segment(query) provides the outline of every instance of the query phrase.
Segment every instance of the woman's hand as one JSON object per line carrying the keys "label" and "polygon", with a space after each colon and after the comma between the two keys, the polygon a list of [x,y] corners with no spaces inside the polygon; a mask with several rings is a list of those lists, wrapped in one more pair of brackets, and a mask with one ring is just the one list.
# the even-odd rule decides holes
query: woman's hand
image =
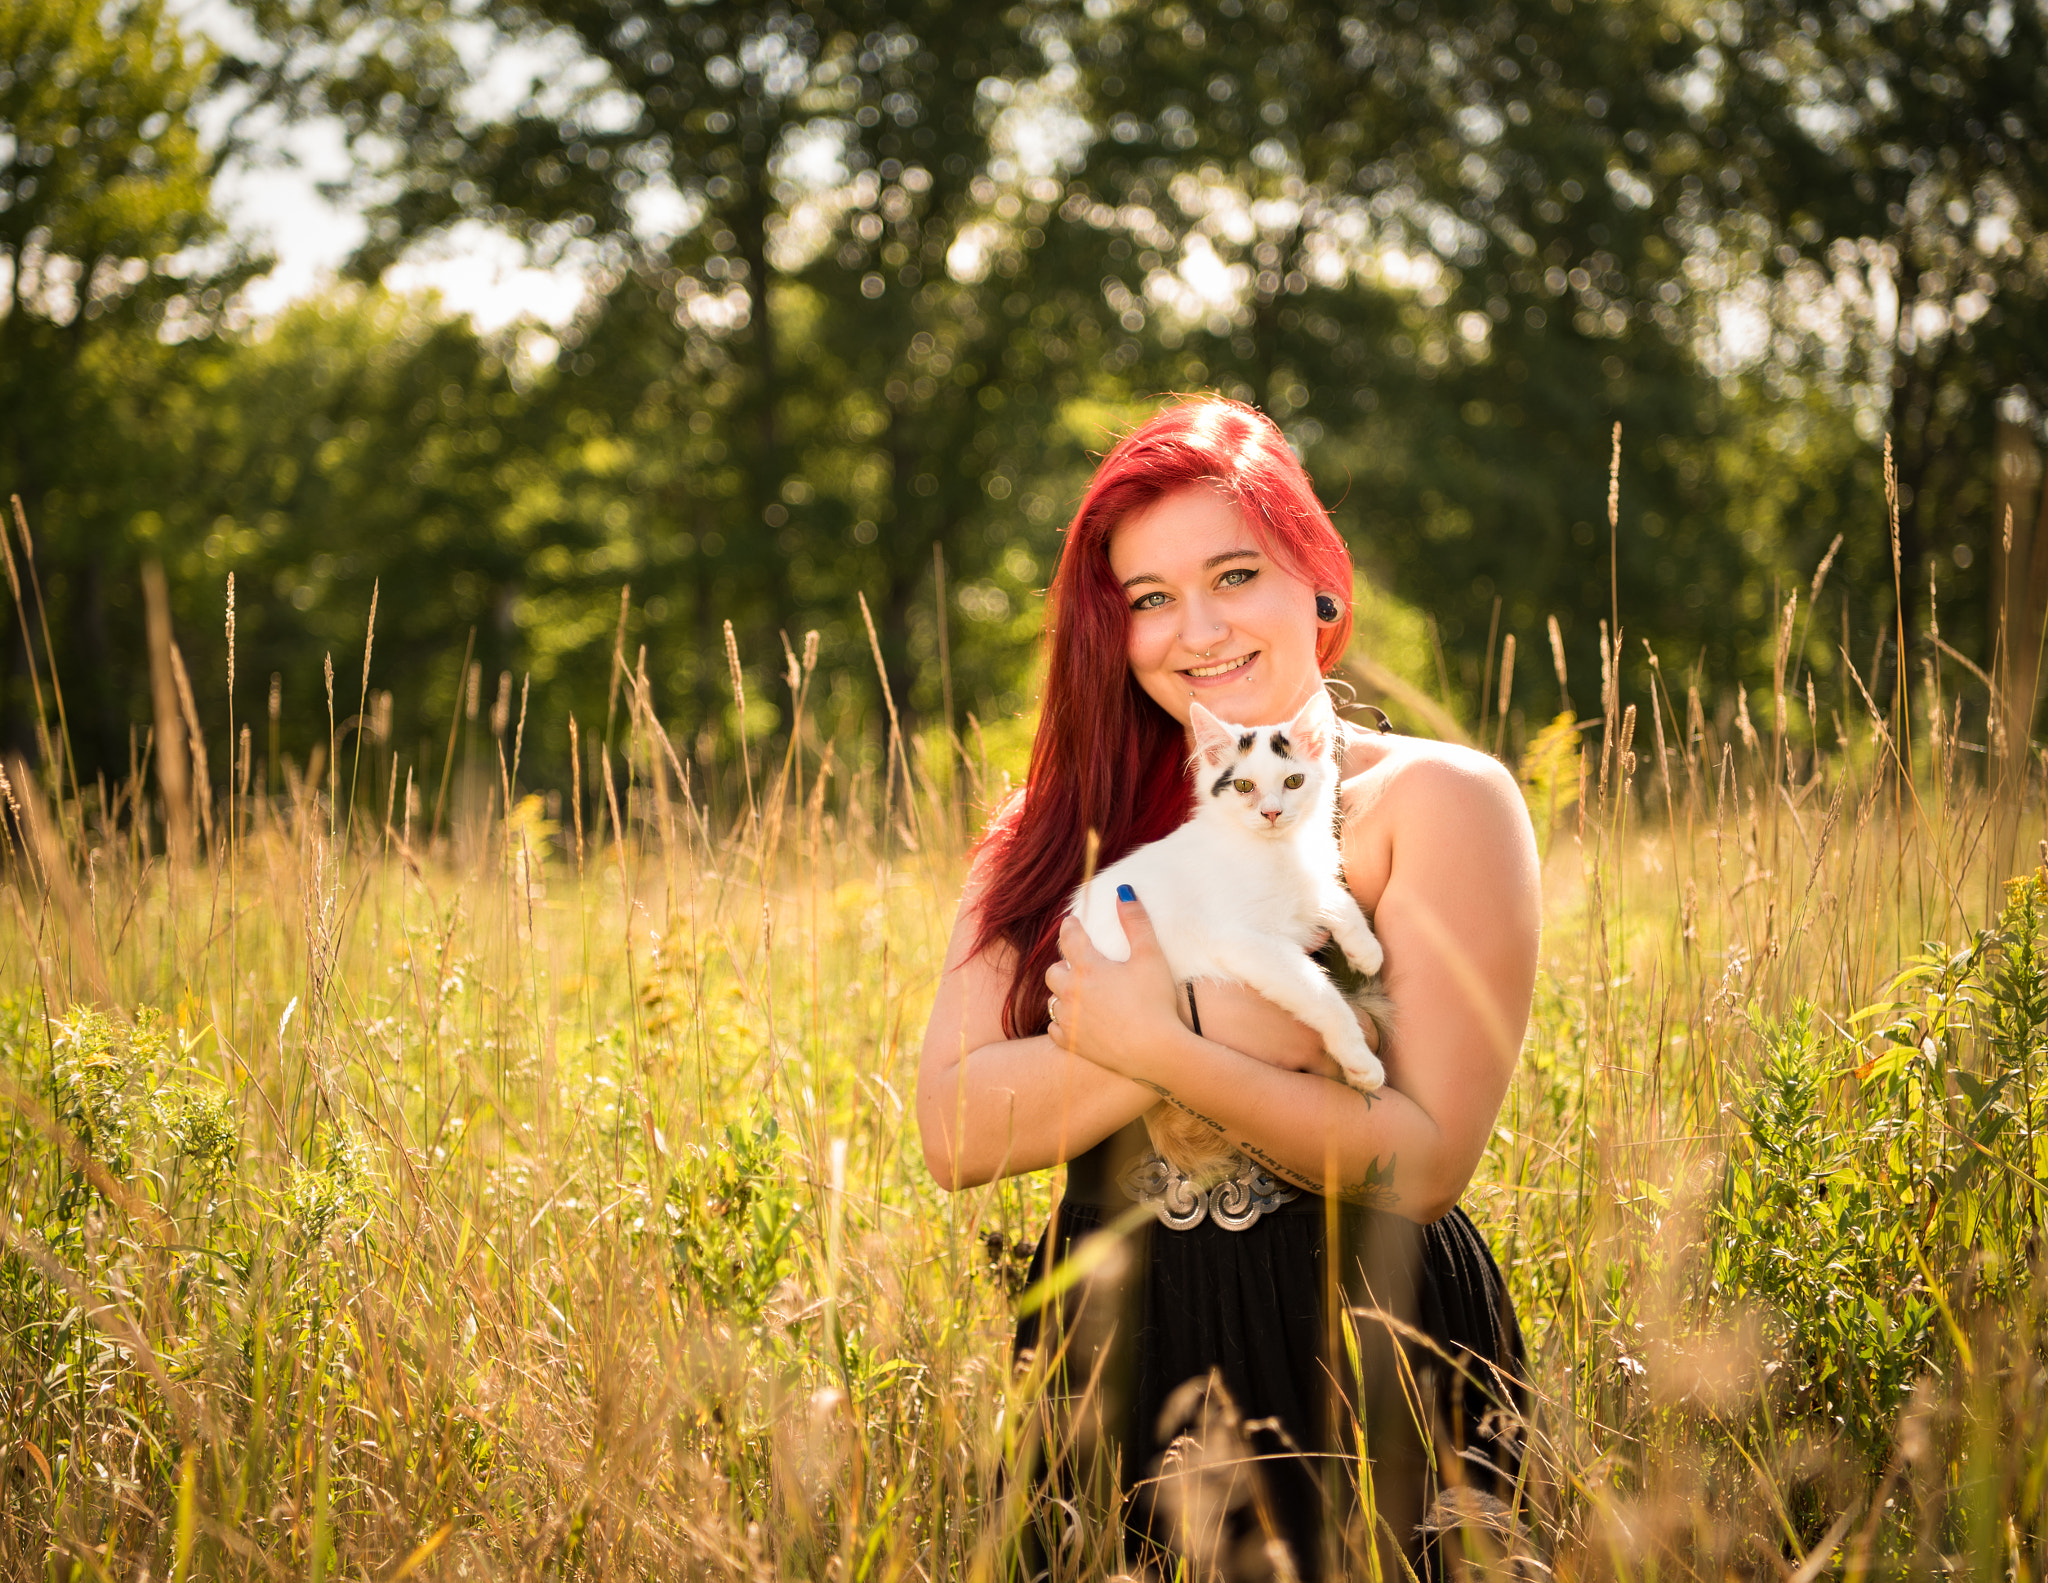
{"label": "woman's hand", "polygon": [[1079,921],[1069,916],[1060,931],[1061,959],[1047,970],[1046,981],[1053,998],[1049,1035],[1057,1046],[1112,1071],[1142,1080],[1150,1076],[1150,1057],[1168,1038],[1186,1035],[1178,1010],[1179,991],[1143,906],[1128,886],[1118,887],[1117,913],[1131,951],[1128,960],[1119,963],[1098,950]]}

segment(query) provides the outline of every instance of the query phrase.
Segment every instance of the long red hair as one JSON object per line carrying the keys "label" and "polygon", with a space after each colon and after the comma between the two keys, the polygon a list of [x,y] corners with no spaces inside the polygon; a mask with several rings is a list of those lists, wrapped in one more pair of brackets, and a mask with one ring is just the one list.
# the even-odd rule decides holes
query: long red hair
{"label": "long red hair", "polygon": [[1087,832],[1099,834],[1098,867],[1169,833],[1187,819],[1192,795],[1184,727],[1140,689],[1127,665],[1128,601],[1110,566],[1108,547],[1115,528],[1131,514],[1186,486],[1208,480],[1232,496],[1263,551],[1314,588],[1336,596],[1341,615],[1318,631],[1317,658],[1326,674],[1345,650],[1351,631],[1352,562],[1347,549],[1298,460],[1271,419],[1241,403],[1208,396],[1174,403],[1122,438],[1102,462],[1070,526],[1047,596],[1048,673],[1024,793],[997,814],[982,841],[986,872],[975,950],[1003,942],[1018,963],[1002,1017],[1007,1037],[1042,1033],[1049,1022],[1045,972],[1058,955],[1058,929],[1083,874]]}

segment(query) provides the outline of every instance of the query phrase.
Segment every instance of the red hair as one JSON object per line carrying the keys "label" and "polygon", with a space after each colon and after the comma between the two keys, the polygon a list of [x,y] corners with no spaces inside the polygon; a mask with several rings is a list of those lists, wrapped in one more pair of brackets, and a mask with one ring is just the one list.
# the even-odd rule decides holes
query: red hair
{"label": "red hair", "polygon": [[1087,832],[1100,835],[1098,867],[1169,833],[1186,820],[1192,793],[1184,727],[1138,687],[1127,660],[1128,599],[1110,567],[1108,544],[1119,523],[1162,497],[1205,480],[1222,489],[1238,506],[1262,551],[1316,590],[1336,595],[1340,618],[1318,629],[1317,659],[1326,674],[1345,650],[1352,629],[1350,554],[1296,457],[1273,422],[1251,407],[1217,397],[1177,401],[1122,438],[1103,460],[1070,526],[1047,596],[1048,675],[1024,793],[999,812],[982,840],[988,865],[975,950],[1003,941],[1018,962],[1002,1019],[1007,1037],[1041,1033],[1048,1024],[1045,972],[1056,958],[1058,929],[1083,875]]}

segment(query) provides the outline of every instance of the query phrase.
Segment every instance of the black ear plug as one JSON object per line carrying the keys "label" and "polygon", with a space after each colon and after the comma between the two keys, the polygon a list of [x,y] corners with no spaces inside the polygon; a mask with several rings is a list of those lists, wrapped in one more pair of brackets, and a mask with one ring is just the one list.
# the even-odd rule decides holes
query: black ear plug
{"label": "black ear plug", "polygon": [[1317,617],[1321,622],[1330,623],[1338,619],[1340,611],[1336,598],[1328,593],[1318,593],[1315,600]]}

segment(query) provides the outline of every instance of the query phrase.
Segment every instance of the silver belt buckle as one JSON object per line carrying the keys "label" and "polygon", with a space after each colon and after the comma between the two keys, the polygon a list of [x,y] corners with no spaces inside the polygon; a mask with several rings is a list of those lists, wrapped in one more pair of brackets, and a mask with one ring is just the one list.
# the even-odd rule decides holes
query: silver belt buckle
{"label": "silver belt buckle", "polygon": [[1134,1162],[1120,1177],[1120,1186],[1130,1200],[1152,1206],[1160,1223],[1174,1230],[1190,1230],[1210,1219],[1226,1230],[1242,1231],[1257,1223],[1264,1215],[1300,1197],[1299,1192],[1246,1161],[1232,1174],[1204,1187],[1156,1154],[1152,1153]]}

